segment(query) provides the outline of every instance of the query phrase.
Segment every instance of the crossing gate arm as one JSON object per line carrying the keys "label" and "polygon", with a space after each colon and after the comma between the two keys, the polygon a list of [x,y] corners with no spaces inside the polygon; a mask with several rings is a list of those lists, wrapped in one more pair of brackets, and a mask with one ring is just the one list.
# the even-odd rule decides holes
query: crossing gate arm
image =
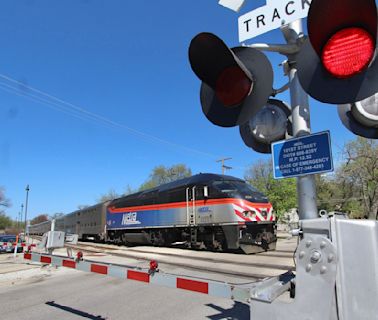
{"label": "crossing gate arm", "polygon": [[36,244],[19,243],[13,242],[0,242],[0,246],[10,246],[14,247],[15,246],[24,247],[28,247],[28,246],[32,247],[36,247]]}
{"label": "crossing gate arm", "polygon": [[151,271],[150,269],[116,264],[112,264],[88,260],[81,260],[65,256],[61,256],[42,253],[32,253],[24,253],[24,259],[39,263],[50,264],[57,267],[65,267],[87,272],[92,272],[122,279],[133,280],[166,287],[186,290],[234,300],[245,303],[249,303],[251,295],[251,288],[261,282],[255,282],[251,284],[245,285],[232,284],[225,282],[210,280],[204,280],[203,278],[189,277],[182,277],[177,275],[156,271]]}
{"label": "crossing gate arm", "polygon": [[28,247],[32,248],[36,247],[36,244],[19,243],[13,242],[0,242],[0,247],[6,248],[7,247],[11,248],[12,250],[16,247],[21,247],[25,249],[23,250],[28,250]]}

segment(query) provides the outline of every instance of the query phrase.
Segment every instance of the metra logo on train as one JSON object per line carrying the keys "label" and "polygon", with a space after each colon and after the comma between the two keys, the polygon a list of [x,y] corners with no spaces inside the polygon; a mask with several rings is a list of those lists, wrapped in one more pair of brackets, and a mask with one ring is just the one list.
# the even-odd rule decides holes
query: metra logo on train
{"label": "metra logo on train", "polygon": [[122,221],[122,225],[139,224],[142,222],[138,221],[137,220],[137,212],[131,212],[129,213],[123,214]]}

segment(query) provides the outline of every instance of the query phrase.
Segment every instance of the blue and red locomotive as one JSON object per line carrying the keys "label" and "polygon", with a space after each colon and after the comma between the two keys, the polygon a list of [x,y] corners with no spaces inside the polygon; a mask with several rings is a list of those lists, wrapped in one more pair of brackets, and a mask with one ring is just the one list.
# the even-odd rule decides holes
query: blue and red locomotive
{"label": "blue and red locomotive", "polygon": [[[114,200],[76,211],[61,218],[56,222],[57,230],[62,230],[69,233],[77,233],[81,239],[100,240],[121,244],[149,244],[159,246],[181,245],[193,248],[200,248],[212,250],[243,250],[246,254],[275,249],[276,239],[275,217],[272,206],[264,195],[243,180],[229,176],[213,174],[198,174],[193,176],[162,185],[155,188],[122,197]],[[48,223],[30,226],[30,233],[42,233],[48,231],[49,227]]]}

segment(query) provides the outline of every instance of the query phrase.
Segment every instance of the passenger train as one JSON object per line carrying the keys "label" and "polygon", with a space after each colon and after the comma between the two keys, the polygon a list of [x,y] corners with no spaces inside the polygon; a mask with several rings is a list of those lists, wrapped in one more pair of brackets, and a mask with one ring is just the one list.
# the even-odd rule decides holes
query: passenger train
{"label": "passenger train", "polygon": [[[79,235],[79,239],[86,240],[103,241],[126,245],[145,244],[160,246],[167,246],[180,245],[192,248],[221,251],[226,250],[241,250],[246,253],[253,253],[275,249],[276,243],[276,225],[272,206],[264,195],[243,180],[231,176],[212,174],[199,174],[162,185],[155,188],[139,192],[73,212],[56,220],[55,229]],[[47,221],[39,224],[30,226],[29,234],[42,234],[50,230],[51,222]]]}

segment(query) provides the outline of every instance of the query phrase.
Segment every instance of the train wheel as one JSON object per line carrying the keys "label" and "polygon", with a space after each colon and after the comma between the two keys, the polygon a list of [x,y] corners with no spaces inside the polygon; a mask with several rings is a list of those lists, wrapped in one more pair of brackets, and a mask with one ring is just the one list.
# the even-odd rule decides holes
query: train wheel
{"label": "train wheel", "polygon": [[152,244],[152,245],[157,246],[164,246],[165,244],[163,233],[160,231],[150,231],[150,240]]}
{"label": "train wheel", "polygon": [[226,238],[224,232],[222,228],[217,228],[214,232],[214,242],[213,240],[215,250],[218,251],[222,252],[227,250],[227,243]]}
{"label": "train wheel", "polygon": [[216,251],[220,252],[224,251],[224,247],[220,241],[214,239],[212,245],[211,244],[211,249],[212,251]]}

